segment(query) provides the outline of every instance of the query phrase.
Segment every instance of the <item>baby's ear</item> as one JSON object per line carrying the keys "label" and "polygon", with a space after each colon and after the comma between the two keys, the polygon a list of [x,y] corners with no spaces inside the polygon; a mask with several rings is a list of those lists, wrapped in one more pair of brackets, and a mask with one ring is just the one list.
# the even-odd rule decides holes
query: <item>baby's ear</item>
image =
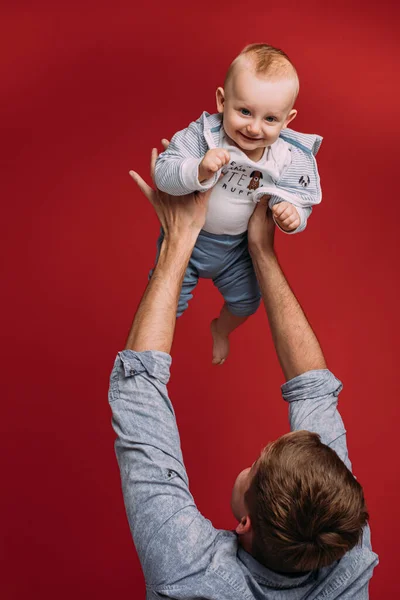
{"label": "baby's ear", "polygon": [[225,94],[224,90],[222,87],[218,87],[216,91],[216,97],[217,109],[219,113],[223,113],[224,112]]}
{"label": "baby's ear", "polygon": [[290,122],[294,120],[297,115],[297,111],[296,109],[292,109],[289,113],[286,119],[284,127],[285,129],[289,124]]}

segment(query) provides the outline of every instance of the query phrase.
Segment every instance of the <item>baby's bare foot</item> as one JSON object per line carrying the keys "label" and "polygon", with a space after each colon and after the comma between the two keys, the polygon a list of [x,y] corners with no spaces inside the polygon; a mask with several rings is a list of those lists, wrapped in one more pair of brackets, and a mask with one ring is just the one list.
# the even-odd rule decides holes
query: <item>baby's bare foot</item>
{"label": "baby's bare foot", "polygon": [[227,357],[230,349],[228,336],[221,334],[218,330],[218,319],[214,319],[211,323],[211,331],[213,339],[213,356],[212,363],[222,365]]}

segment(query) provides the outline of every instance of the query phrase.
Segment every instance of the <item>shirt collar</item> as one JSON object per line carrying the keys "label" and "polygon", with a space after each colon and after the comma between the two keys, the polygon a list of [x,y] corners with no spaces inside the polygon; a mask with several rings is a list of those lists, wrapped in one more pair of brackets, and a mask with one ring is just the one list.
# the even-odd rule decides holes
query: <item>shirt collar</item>
{"label": "shirt collar", "polygon": [[246,567],[250,571],[252,575],[258,582],[273,588],[280,589],[290,589],[300,587],[315,577],[315,572],[310,572],[292,577],[271,570],[261,564],[247,552],[243,548],[239,546],[237,555],[239,559]]}

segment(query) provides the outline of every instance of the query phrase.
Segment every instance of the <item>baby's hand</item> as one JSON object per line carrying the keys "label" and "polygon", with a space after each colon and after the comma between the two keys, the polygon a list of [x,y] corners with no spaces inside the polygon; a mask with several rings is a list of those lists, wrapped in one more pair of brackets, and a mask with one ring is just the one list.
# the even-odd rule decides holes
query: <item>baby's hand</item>
{"label": "baby's hand", "polygon": [[198,174],[198,178],[201,183],[209,179],[220,169],[225,165],[229,163],[230,157],[229,152],[221,148],[216,148],[208,151],[207,152],[199,165]]}
{"label": "baby's hand", "polygon": [[296,229],[300,224],[300,218],[297,210],[291,203],[284,201],[273,206],[271,210],[276,221],[281,228],[286,231],[292,231]]}

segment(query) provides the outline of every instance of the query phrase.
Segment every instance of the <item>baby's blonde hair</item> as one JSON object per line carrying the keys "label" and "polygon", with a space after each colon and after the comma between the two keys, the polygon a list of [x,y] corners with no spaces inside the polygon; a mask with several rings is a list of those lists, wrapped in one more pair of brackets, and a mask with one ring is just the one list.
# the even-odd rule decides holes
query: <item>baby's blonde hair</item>
{"label": "baby's blonde hair", "polygon": [[293,79],[296,85],[295,100],[299,91],[299,81],[296,69],[286,54],[282,50],[266,44],[255,43],[245,47],[238,56],[234,59],[229,68],[226,75],[224,85],[225,88],[234,74],[237,66],[247,59],[254,71],[256,75],[265,75],[273,79]]}

